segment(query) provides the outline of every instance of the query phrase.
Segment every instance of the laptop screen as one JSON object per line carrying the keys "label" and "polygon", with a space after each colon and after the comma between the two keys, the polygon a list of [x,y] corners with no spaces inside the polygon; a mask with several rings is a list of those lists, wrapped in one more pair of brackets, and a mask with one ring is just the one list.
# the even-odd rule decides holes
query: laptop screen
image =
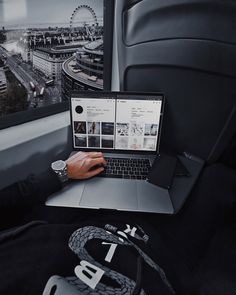
{"label": "laptop screen", "polygon": [[122,151],[157,152],[159,143],[163,100],[163,95],[144,94],[116,93],[111,92],[110,95],[100,93],[96,93],[73,95],[71,99],[71,108],[73,136],[73,144],[75,149],[111,150]]}

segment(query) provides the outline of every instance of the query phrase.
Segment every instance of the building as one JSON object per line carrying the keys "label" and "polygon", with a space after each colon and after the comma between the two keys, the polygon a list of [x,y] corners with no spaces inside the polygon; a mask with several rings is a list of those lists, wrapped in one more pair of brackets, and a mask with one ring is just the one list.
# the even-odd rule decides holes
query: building
{"label": "building", "polygon": [[43,48],[50,48],[54,47],[58,45],[64,45],[66,41],[62,38],[60,33],[56,30],[36,30],[34,31],[28,30],[21,34],[23,35],[19,38],[19,43],[21,47],[22,49],[23,47],[22,55],[22,59],[27,62],[33,62],[33,54],[36,49]]}
{"label": "building", "polygon": [[7,91],[7,82],[5,73],[3,69],[4,68],[0,68],[0,95],[2,95],[6,93]]}
{"label": "building", "polygon": [[70,99],[71,93],[75,91],[82,90],[93,90],[91,91],[99,90],[103,90],[103,41],[104,40],[100,39],[84,45],[84,47],[77,51],[75,56],[73,56],[64,62],[62,68],[62,99],[66,100]]}
{"label": "building", "polygon": [[78,48],[78,44],[77,46],[60,46],[53,48],[49,49],[45,48],[36,49],[33,53],[33,68],[40,71],[41,72],[47,77],[51,79],[58,80],[62,79],[61,78],[62,65],[64,61],[71,57],[75,53]]}
{"label": "building", "polygon": [[90,43],[84,46],[84,52],[77,52],[76,55],[76,59],[78,67],[86,74],[90,76],[93,76],[98,79],[103,79],[103,42],[102,40],[98,40]]}
{"label": "building", "polygon": [[33,62],[33,54],[36,49],[40,49],[44,48],[49,49],[53,48],[57,46],[69,45],[71,43],[82,42],[87,41],[89,36],[85,37],[83,31],[86,29],[82,28],[78,28],[78,31],[73,33],[73,36],[71,36],[70,28],[66,28],[56,29],[50,28],[52,29],[44,29],[42,30],[38,29],[32,30],[28,30],[22,33],[22,34],[19,38],[19,44],[22,49],[22,59],[27,62]]}

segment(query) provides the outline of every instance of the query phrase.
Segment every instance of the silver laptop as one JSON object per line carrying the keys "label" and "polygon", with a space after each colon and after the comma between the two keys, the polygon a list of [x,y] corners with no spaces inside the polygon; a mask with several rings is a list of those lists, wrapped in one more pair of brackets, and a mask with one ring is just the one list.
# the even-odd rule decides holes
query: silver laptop
{"label": "silver laptop", "polygon": [[47,200],[46,205],[100,209],[110,209],[130,211],[174,213],[173,205],[168,190],[153,185],[146,181],[148,172],[156,156],[159,152],[160,139],[164,104],[164,94],[152,93],[92,92],[85,92],[74,93],[71,98],[71,117],[73,148],[74,152],[81,151],[102,151],[108,163],[107,167],[101,175],[85,181],[75,181],[65,188],[63,192],[57,193]]}

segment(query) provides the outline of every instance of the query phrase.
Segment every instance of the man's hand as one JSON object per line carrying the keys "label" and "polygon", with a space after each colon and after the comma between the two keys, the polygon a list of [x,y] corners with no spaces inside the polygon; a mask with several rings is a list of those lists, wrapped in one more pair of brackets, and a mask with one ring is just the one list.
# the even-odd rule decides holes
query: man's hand
{"label": "man's hand", "polygon": [[83,152],[78,152],[67,160],[66,163],[67,165],[68,177],[72,179],[86,179],[94,176],[100,173],[104,170],[104,166],[106,165],[106,162],[101,152],[91,152],[87,153]]}

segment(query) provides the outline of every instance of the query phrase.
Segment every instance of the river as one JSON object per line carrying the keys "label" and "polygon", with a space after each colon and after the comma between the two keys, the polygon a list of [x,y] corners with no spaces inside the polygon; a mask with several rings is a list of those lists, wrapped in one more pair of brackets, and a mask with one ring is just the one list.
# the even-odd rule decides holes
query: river
{"label": "river", "polygon": [[10,41],[6,42],[3,44],[0,45],[5,48],[8,52],[19,54],[19,53],[22,54],[24,53],[24,48],[21,47],[18,43],[18,41]]}

